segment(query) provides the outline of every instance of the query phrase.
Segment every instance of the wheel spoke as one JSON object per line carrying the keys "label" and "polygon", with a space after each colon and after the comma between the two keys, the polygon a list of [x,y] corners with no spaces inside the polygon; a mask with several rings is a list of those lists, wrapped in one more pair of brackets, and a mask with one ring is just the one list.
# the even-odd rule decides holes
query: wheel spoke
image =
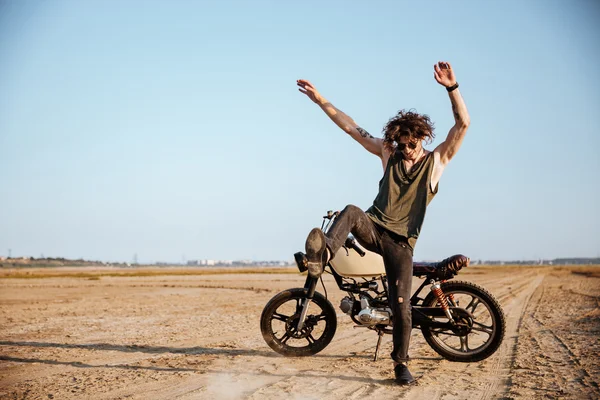
{"label": "wheel spoke", "polygon": [[461,337],[460,338],[461,348],[460,348],[462,352],[467,352],[469,351],[468,342],[468,336],[463,336]]}
{"label": "wheel spoke", "polygon": [[327,318],[327,317],[323,311],[322,313],[316,316],[316,321],[326,320]]}
{"label": "wheel spoke", "polygon": [[469,308],[472,315],[473,314],[474,314],[476,308],[479,304],[481,302],[479,298],[473,297],[470,303],[465,307],[465,310],[469,311]]}
{"label": "wheel spoke", "polygon": [[313,336],[311,335],[313,334],[309,334],[306,338],[309,343],[310,344],[314,344],[315,342],[315,340]]}
{"label": "wheel spoke", "polygon": [[443,334],[449,336],[455,336],[457,335],[450,330],[441,330],[441,329],[439,330],[432,331],[434,330],[431,331],[435,333],[436,334]]}
{"label": "wheel spoke", "polygon": [[474,326],[470,329],[473,331],[478,331],[483,332],[491,336],[493,330],[493,326],[487,326],[483,324],[476,321],[473,321]]}
{"label": "wheel spoke", "polygon": [[273,314],[272,319],[280,320],[281,321],[286,322],[290,317],[276,312],[276,313]]}
{"label": "wheel spoke", "polygon": [[287,331],[282,337],[280,340],[282,344],[285,344],[290,337],[291,337]]}
{"label": "wheel spoke", "polygon": [[451,339],[451,335],[449,335],[444,338],[440,338],[440,339],[446,346],[451,347],[453,346],[449,345],[447,341]]}

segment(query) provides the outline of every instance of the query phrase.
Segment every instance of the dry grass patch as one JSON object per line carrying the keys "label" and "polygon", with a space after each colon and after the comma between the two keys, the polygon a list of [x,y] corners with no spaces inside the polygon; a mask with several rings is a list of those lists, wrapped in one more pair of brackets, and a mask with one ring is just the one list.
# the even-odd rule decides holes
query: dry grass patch
{"label": "dry grass patch", "polygon": [[0,271],[0,279],[29,279],[52,278],[83,278],[91,280],[97,280],[103,277],[143,277],[166,276],[192,276],[213,275],[236,274],[299,274],[297,267],[277,267],[275,268],[266,267],[262,268],[235,268],[191,269],[160,268],[154,269],[121,269],[117,270],[113,269],[107,270],[96,269],[85,271],[74,269],[66,270],[62,269],[50,270],[22,270],[24,269]]}

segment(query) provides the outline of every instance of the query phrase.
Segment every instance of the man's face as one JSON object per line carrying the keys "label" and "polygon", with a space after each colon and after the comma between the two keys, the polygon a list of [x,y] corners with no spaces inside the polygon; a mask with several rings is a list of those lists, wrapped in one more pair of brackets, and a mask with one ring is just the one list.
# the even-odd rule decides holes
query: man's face
{"label": "man's face", "polygon": [[404,135],[399,137],[398,148],[403,154],[405,158],[410,160],[414,160],[421,154],[422,148],[422,144],[420,140],[413,138],[409,135]]}

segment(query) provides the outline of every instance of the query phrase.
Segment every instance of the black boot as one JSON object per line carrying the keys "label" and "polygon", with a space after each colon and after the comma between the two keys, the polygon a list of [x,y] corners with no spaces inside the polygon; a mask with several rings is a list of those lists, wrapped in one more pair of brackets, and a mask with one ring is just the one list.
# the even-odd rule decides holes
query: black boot
{"label": "black boot", "polygon": [[407,365],[404,363],[399,363],[394,367],[395,377],[395,382],[400,385],[409,385],[415,382],[415,380],[409,370]]}
{"label": "black boot", "polygon": [[327,262],[326,257],[327,257],[325,236],[321,229],[317,228],[312,229],[307,238],[305,244],[308,274],[312,277],[317,278],[322,274],[324,266]]}

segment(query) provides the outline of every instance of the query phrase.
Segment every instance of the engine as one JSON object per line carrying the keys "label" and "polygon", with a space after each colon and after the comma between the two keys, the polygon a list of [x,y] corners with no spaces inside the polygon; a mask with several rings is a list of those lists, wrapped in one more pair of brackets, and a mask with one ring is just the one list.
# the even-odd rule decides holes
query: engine
{"label": "engine", "polygon": [[342,299],[340,304],[340,308],[345,314],[352,315],[352,311],[355,305],[355,301],[357,303],[351,296],[347,296]]}
{"label": "engine", "polygon": [[391,309],[388,307],[375,308],[371,307],[367,298],[362,296],[360,303],[356,300],[349,296],[345,296],[340,303],[340,308],[343,312],[352,316],[357,315],[355,320],[366,326],[383,325],[391,325]]}

